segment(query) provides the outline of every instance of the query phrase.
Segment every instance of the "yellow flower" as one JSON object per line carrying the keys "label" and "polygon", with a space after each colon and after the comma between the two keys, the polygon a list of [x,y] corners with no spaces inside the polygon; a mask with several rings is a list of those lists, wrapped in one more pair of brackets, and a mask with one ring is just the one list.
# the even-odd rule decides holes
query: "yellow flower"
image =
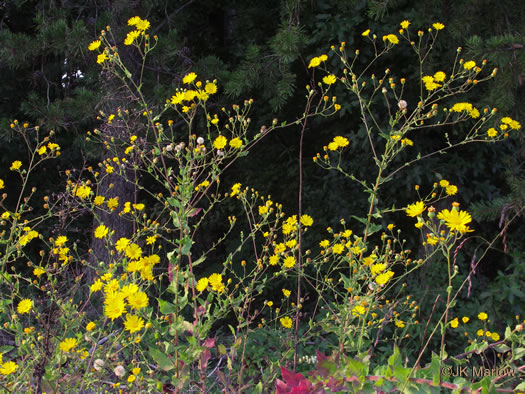
{"label": "yellow flower", "polygon": [[10,168],[11,171],[12,169],[12,171],[20,169],[21,165],[22,167],[22,162],[18,160],[17,160],[13,162]]}
{"label": "yellow flower", "polygon": [[146,244],[149,245],[154,244],[156,242],[157,236],[155,235],[151,235],[153,236],[148,236],[146,239]]}
{"label": "yellow flower", "polygon": [[33,270],[33,274],[38,277],[45,273],[46,271],[43,269],[39,267],[38,267]]}
{"label": "yellow flower", "polygon": [[457,328],[459,324],[459,321],[457,317],[451,321],[450,324],[452,328]]}
{"label": "yellow flower", "polygon": [[334,136],[333,142],[337,144],[337,146],[343,148],[349,145],[349,142],[347,138],[340,136],[336,136],[335,138]]}
{"label": "yellow flower", "polygon": [[118,207],[119,203],[118,201],[118,197],[112,197],[114,198],[110,198],[107,202],[107,206],[110,210],[114,210]]}
{"label": "yellow flower", "polygon": [[441,187],[446,188],[448,185],[449,187],[449,181],[444,179],[443,179],[441,180],[440,180],[439,184]]}
{"label": "yellow flower", "polygon": [[313,68],[318,67],[321,63],[321,61],[319,57],[315,57],[313,58],[312,58],[308,66],[308,68]]}
{"label": "yellow flower", "polygon": [[141,330],[144,326],[144,320],[141,318],[137,316],[128,314],[127,316],[126,314],[126,320],[124,321],[124,325],[125,329],[131,333],[133,333]]}
{"label": "yellow flower", "polygon": [[410,205],[406,208],[406,214],[411,217],[415,217],[420,215],[424,212],[426,208],[424,203],[421,201],[419,201],[415,203]]}
{"label": "yellow flower", "polygon": [[438,213],[437,218],[444,221],[448,228],[453,231],[457,231],[461,233],[469,232],[473,231],[466,225],[471,222],[472,219],[470,214],[465,211],[459,211],[455,210],[449,211],[447,208]]}
{"label": "yellow flower", "polygon": [[133,16],[135,17],[131,17],[128,21],[128,25],[130,26],[134,26],[138,24],[141,20],[141,18],[137,16]]}
{"label": "yellow flower", "polygon": [[242,140],[240,138],[236,137],[229,141],[229,144],[232,148],[237,149],[241,148],[243,144]]}
{"label": "yellow flower", "polygon": [[33,301],[29,299],[24,299],[20,301],[17,307],[17,310],[19,314],[22,314],[29,313],[33,306]]}
{"label": "yellow flower", "polygon": [[488,316],[485,312],[480,312],[482,313],[479,313],[477,317],[478,317],[478,319],[482,321],[487,320]]}
{"label": "yellow flower", "polygon": [[67,236],[58,236],[54,243],[56,245],[54,246],[61,247],[65,245],[65,244],[68,240]]}
{"label": "yellow flower", "polygon": [[0,180],[0,189],[3,189],[4,187],[4,182],[1,178]]}
{"label": "yellow flower", "polygon": [[294,256],[288,256],[284,258],[283,262],[283,266],[286,268],[292,268],[295,266],[296,262],[296,260]]}
{"label": "yellow flower", "polygon": [[470,317],[462,317],[462,321],[464,324],[468,323],[470,319],[468,318]]}
{"label": "yellow flower", "polygon": [[81,186],[75,187],[73,191],[74,195],[82,199],[85,199],[89,197],[91,193],[91,187],[83,185]]}
{"label": "yellow flower", "polygon": [[479,329],[476,334],[478,335],[476,336],[484,336],[484,331],[481,329]]}
{"label": "yellow flower", "polygon": [[219,136],[214,140],[213,145],[216,149],[222,149],[226,146],[227,142],[227,138],[221,135],[222,136]]}
{"label": "yellow flower", "polygon": [[109,59],[106,53],[102,53],[97,56],[97,63],[100,64],[104,63],[105,61]]}
{"label": "yellow flower", "polygon": [[352,311],[352,315],[356,316],[363,315],[365,314],[366,310],[364,306],[360,305],[357,305],[353,307]]}
{"label": "yellow flower", "polygon": [[500,335],[497,333],[493,332],[491,335],[492,340],[497,341],[501,340],[500,339]]}
{"label": "yellow flower", "polygon": [[337,79],[335,75],[331,74],[329,75],[328,75],[323,78],[323,82],[328,85],[329,85],[333,84],[337,82]]}
{"label": "yellow flower", "polygon": [[220,293],[224,291],[225,288],[223,283],[222,282],[222,276],[221,274],[213,273],[215,274],[211,274],[208,278],[209,283],[212,288],[212,290],[216,291]]}
{"label": "yellow flower", "polygon": [[498,133],[496,129],[494,128],[489,128],[487,131],[488,136],[492,138],[497,136]]}
{"label": "yellow flower", "polygon": [[385,284],[394,276],[394,272],[389,270],[389,271],[386,272],[381,274],[376,277],[376,283],[380,285],[384,285]]}
{"label": "yellow flower", "polygon": [[399,41],[398,37],[394,34],[390,34],[383,36],[383,41],[387,41],[392,44],[395,45],[399,43]]}
{"label": "yellow flower", "polygon": [[370,269],[372,275],[375,276],[379,274],[385,270],[386,268],[386,264],[384,263],[378,263],[371,266]]}
{"label": "yellow flower", "polygon": [[439,71],[434,74],[434,80],[437,82],[443,82],[446,78],[446,74],[444,72],[440,71]]}
{"label": "yellow flower", "polygon": [[126,312],[126,306],[124,297],[120,293],[116,293],[108,296],[105,301],[105,307],[104,312],[107,317],[113,320],[119,317]]}
{"label": "yellow flower", "polygon": [[122,237],[115,243],[115,249],[120,252],[122,252],[129,246],[130,242],[130,241],[128,238]]}
{"label": "yellow flower", "polygon": [[102,289],[103,284],[101,280],[99,279],[97,279],[90,287],[90,291],[93,293],[98,291]]}
{"label": "yellow flower", "polygon": [[447,195],[454,195],[456,194],[458,190],[457,186],[453,185],[448,185],[445,189]]}
{"label": "yellow flower", "polygon": [[286,289],[282,289],[283,295],[288,298],[291,294],[291,291]]}
{"label": "yellow flower", "polygon": [[444,29],[445,25],[441,23],[437,22],[432,25],[434,28],[435,29],[439,31],[440,30]]}
{"label": "yellow flower", "polygon": [[140,36],[141,32],[137,30],[135,30],[128,33],[124,41],[124,45],[128,45],[126,46],[132,45],[135,40]]}
{"label": "yellow flower", "polygon": [[103,196],[96,196],[94,200],[94,204],[97,206],[102,205],[104,203],[105,199],[105,197]]}
{"label": "yellow flower", "polygon": [[239,194],[241,186],[242,186],[241,183],[237,183],[233,185],[232,188],[230,195],[230,197],[234,197],[234,196]]}
{"label": "yellow flower", "polygon": [[205,291],[208,286],[209,283],[208,278],[204,278],[206,277],[199,279],[196,286],[196,290],[200,292]]}
{"label": "yellow flower", "polygon": [[293,324],[293,322],[291,318],[287,316],[280,318],[280,322],[283,327],[286,328],[291,328]]}
{"label": "yellow flower", "polygon": [[94,330],[96,326],[96,325],[93,321],[89,322],[86,326],[86,330],[89,332]]}
{"label": "yellow flower", "polygon": [[367,37],[368,37],[371,31],[372,30],[369,29],[365,30],[362,34],[362,36]]}
{"label": "yellow flower", "polygon": [[41,146],[38,150],[38,154],[40,155],[44,155],[47,151],[47,147],[45,146]]}
{"label": "yellow flower", "polygon": [[465,70],[469,70],[473,69],[476,65],[475,61],[471,61],[473,60],[465,62],[463,66]]}
{"label": "yellow flower", "polygon": [[147,307],[149,302],[149,299],[146,293],[141,291],[138,291],[128,295],[127,300],[127,301],[129,305],[132,309],[137,310]]}
{"label": "yellow flower", "polygon": [[312,226],[313,222],[314,222],[311,216],[305,214],[301,216],[300,220],[303,226],[307,227]]}
{"label": "yellow flower", "polygon": [[333,141],[329,143],[328,148],[329,150],[334,151],[338,149],[339,147],[339,146],[335,141],[334,143]]}
{"label": "yellow flower", "polygon": [[100,40],[96,40],[96,41],[91,42],[88,47],[89,50],[92,51],[93,51],[99,48],[101,44],[101,42]]}
{"label": "yellow flower", "polygon": [[0,370],[0,374],[5,375],[9,375],[13,373],[17,370],[18,366],[15,362],[11,361],[9,361],[2,364],[1,363]]}
{"label": "yellow flower", "polygon": [[96,229],[94,233],[95,238],[99,238],[100,239],[104,238],[108,234],[109,230],[105,225],[99,225]]}
{"label": "yellow flower", "polygon": [[189,84],[193,82],[197,77],[196,73],[192,72],[184,76],[183,80],[183,84]]}
{"label": "yellow flower", "polygon": [[147,20],[142,20],[142,19],[135,24],[135,25],[138,30],[142,31],[146,31],[150,26],[150,22]]}
{"label": "yellow flower", "polygon": [[139,259],[142,255],[142,249],[137,244],[133,243],[129,245],[125,248],[125,253],[127,257],[134,260]]}
{"label": "yellow flower", "polygon": [[328,247],[330,242],[329,241],[325,239],[326,240],[322,240],[319,245],[323,248],[324,248]]}
{"label": "yellow flower", "polygon": [[216,84],[214,83],[207,83],[204,89],[206,93],[210,94],[214,94],[216,93],[218,89]]}
{"label": "yellow flower", "polygon": [[333,245],[332,249],[333,253],[338,254],[342,254],[344,250],[344,245],[337,243]]}
{"label": "yellow flower", "polygon": [[264,205],[265,206],[259,206],[258,210],[259,214],[259,215],[263,215],[267,213],[268,211],[268,207]]}
{"label": "yellow flower", "polygon": [[400,25],[403,29],[407,29],[411,23],[412,22],[407,21],[409,20],[405,20],[401,22]]}
{"label": "yellow flower", "polygon": [[69,352],[72,349],[77,346],[78,342],[76,338],[67,338],[59,344],[60,351],[61,350],[65,352]]}
{"label": "yellow flower", "polygon": [[132,374],[133,375],[128,376],[127,381],[128,383],[132,383],[136,380],[136,376]]}

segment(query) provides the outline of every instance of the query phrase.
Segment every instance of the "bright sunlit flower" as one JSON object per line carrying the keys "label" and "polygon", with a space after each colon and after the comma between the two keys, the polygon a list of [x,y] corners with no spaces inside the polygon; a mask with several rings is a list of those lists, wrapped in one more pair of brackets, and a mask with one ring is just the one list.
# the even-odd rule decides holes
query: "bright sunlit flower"
{"label": "bright sunlit flower", "polygon": [[444,29],[445,25],[441,23],[437,22],[432,25],[434,28],[435,29],[439,31],[440,30]]}
{"label": "bright sunlit flower", "polygon": [[287,316],[280,318],[280,322],[283,327],[286,328],[291,328],[293,324],[293,322],[291,318]]}
{"label": "bright sunlit flower", "polygon": [[478,319],[482,321],[487,320],[488,316],[485,312],[480,312],[482,313],[479,313],[477,317],[478,317]]}
{"label": "bright sunlit flower", "polygon": [[424,203],[421,201],[419,201],[415,203],[410,205],[406,208],[406,214],[411,217],[415,217],[420,215],[424,212],[426,208]]}
{"label": "bright sunlit flower", "polygon": [[60,351],[61,350],[65,352],[69,352],[72,349],[77,346],[78,342],[76,338],[67,338],[59,344]]}
{"label": "bright sunlit flower", "polygon": [[197,77],[197,74],[193,72],[190,73],[184,76],[183,80],[183,84],[189,84],[193,82]]}
{"label": "bright sunlit flower", "polygon": [[18,160],[17,160],[13,162],[10,168],[10,170],[14,171],[20,169],[21,165],[22,167],[22,162]]}
{"label": "bright sunlit flower", "polygon": [[24,299],[20,301],[17,307],[17,310],[19,314],[22,314],[29,313],[33,306],[33,301],[29,299]]}
{"label": "bright sunlit flower", "polygon": [[140,317],[133,315],[128,314],[127,316],[126,314],[126,320],[124,321],[124,325],[125,329],[131,333],[133,333],[141,330],[144,326],[144,320]]}
{"label": "bright sunlit flower", "polygon": [[214,148],[219,149],[219,150],[224,148],[226,146],[227,142],[227,138],[221,135],[214,140],[213,144]]}
{"label": "bright sunlit flower", "polygon": [[437,218],[441,220],[444,220],[446,225],[450,230],[455,231],[462,233],[473,231],[466,225],[472,221],[471,215],[465,211],[451,210],[445,209],[438,213]]}
{"label": "bright sunlit flower", "polygon": [[101,239],[107,236],[109,229],[104,225],[99,225],[96,229],[94,233],[95,238]]}
{"label": "bright sunlit flower", "polygon": [[88,47],[89,50],[92,51],[93,51],[99,48],[101,44],[101,42],[100,40],[96,40],[96,41],[91,42]]}
{"label": "bright sunlit flower", "polygon": [[328,85],[331,85],[337,82],[337,79],[335,75],[331,74],[329,75],[328,75],[323,78],[323,82]]}

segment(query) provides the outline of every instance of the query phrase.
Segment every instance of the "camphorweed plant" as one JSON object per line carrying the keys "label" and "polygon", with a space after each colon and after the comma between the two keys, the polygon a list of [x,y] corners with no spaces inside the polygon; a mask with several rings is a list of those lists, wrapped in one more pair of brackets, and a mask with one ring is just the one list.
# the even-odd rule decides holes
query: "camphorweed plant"
{"label": "camphorweed plant", "polygon": [[[185,75],[181,85],[159,110],[149,104],[143,90],[143,73],[148,55],[154,48],[159,38],[147,34],[150,22],[135,16],[128,21],[131,30],[123,40],[125,46],[134,47],[142,60],[142,68],[132,75],[119,54],[119,41],[108,26],[89,46],[106,75],[112,75],[127,92],[128,102],[108,113],[99,110],[98,118],[103,124],[119,127],[119,135],[104,136],[103,127],[87,133],[86,141],[98,141],[106,151],[105,158],[96,168],[89,166],[79,171],[66,171],[67,183],[64,193],[44,199],[44,215],[31,217],[30,175],[41,162],[60,154],[60,147],[41,136],[40,128],[14,122],[12,126],[26,141],[29,152],[29,162],[14,161],[11,170],[19,173],[22,183],[17,204],[12,207],[2,205],[2,303],[1,322],[5,330],[0,370],[0,385],[9,392],[40,391],[65,392],[88,390],[102,391],[122,389],[139,392],[170,390],[204,392],[219,384],[226,388],[247,388],[254,376],[243,377],[249,335],[259,328],[261,317],[270,314],[267,325],[290,321],[288,309],[272,309],[273,302],[264,302],[261,298],[265,286],[279,278],[274,275],[273,240],[284,225],[296,234],[292,216],[285,221],[281,205],[236,182],[227,193],[221,192],[221,179],[226,169],[273,130],[288,126],[275,120],[255,133],[250,132],[252,100],[213,112],[208,108],[219,88],[217,81],[201,81],[193,71]],[[215,261],[216,272],[203,276],[194,270],[201,265],[216,260],[218,246],[233,235],[237,218],[230,215],[224,234],[215,239],[210,250],[194,250],[195,238],[217,206],[224,203],[236,204],[246,217],[248,229],[238,232],[237,246],[220,262]],[[86,245],[82,249],[68,223],[79,219],[80,214],[95,222],[90,237],[104,244],[108,258],[103,260]],[[337,111],[335,102],[328,103],[309,94],[305,112],[295,123],[312,116],[329,115]],[[125,201],[101,184],[115,176],[135,185],[135,193]],[[133,232],[130,236],[115,236],[116,230],[101,219],[101,213],[132,222]],[[233,321],[230,335],[216,336],[218,325]],[[291,349],[284,339],[277,345],[285,350],[274,357],[279,364]],[[253,262],[238,261],[242,250],[251,250]],[[285,258],[278,268],[283,272],[293,268],[294,261]],[[0,186],[15,194],[15,185],[5,185],[2,179]],[[308,215],[300,219],[309,226]],[[294,246],[288,242],[286,248],[293,250]]]}
{"label": "camphorweed plant", "polygon": [[[323,168],[337,171],[360,187],[368,196],[369,207],[365,217],[354,217],[363,230],[354,231],[341,219],[342,229],[338,231],[328,228],[329,237],[321,241],[319,254],[306,258],[302,265],[303,270],[297,273],[307,291],[317,293],[314,311],[309,317],[297,314],[296,325],[304,324],[301,320],[309,319],[308,327],[303,330],[302,341],[326,336],[337,343],[335,358],[349,354],[353,357],[338,365],[318,360],[319,380],[311,389],[325,388],[357,391],[418,388],[440,384],[449,377],[441,373],[447,364],[465,362],[446,355],[445,348],[447,333],[458,327],[460,317],[450,318],[457,298],[469,281],[486,252],[501,235],[486,243],[485,253],[464,273],[459,272],[456,257],[471,232],[471,215],[454,202],[451,207],[438,211],[434,206],[439,201],[457,194],[458,188],[445,179],[438,179],[429,194],[421,196],[418,185],[416,202],[403,209],[395,209],[395,201],[381,201],[380,189],[402,171],[428,157],[446,152],[465,144],[500,141],[521,129],[520,123],[508,117],[498,117],[496,108],[478,108],[460,98],[479,84],[492,78],[498,70],[485,73],[485,60],[480,66],[474,61],[461,59],[461,47],[457,51],[456,61],[450,69],[429,71],[426,61],[444,24],[435,23],[425,32],[419,30],[414,38],[409,21],[403,21],[398,34],[387,34],[380,39],[368,29],[362,35],[371,43],[375,56],[362,70],[358,65],[359,50],[349,52],[344,41],[338,48],[331,46],[332,52],[343,65],[342,75],[335,75],[325,66],[328,56],[322,55],[311,59],[308,67],[327,72],[318,85],[321,89],[341,84],[357,101],[373,161],[369,166],[376,169],[371,179],[359,179],[353,170],[344,167],[344,154],[351,154],[352,139],[341,134],[335,137],[312,159]],[[412,272],[431,262],[445,265],[449,282],[435,285],[447,288],[444,306],[432,311],[438,316],[437,321],[431,321],[431,315],[425,329],[417,333],[423,344],[420,349],[408,354],[415,360],[411,366],[401,362],[398,347],[386,365],[378,365],[373,375],[368,376],[371,357],[376,356],[378,344],[393,341],[395,347],[412,341],[409,329],[418,324],[418,306],[412,295],[403,294],[407,278]],[[486,348],[502,345],[497,351],[512,351],[498,366],[501,375],[495,376],[488,373],[473,384],[460,375],[454,388],[467,387],[494,387],[517,382],[516,376],[523,372],[519,362],[523,353],[523,339],[516,335],[522,328],[518,326],[513,330],[508,328],[503,342],[498,332],[478,330],[478,336],[485,337],[485,341],[470,340],[467,354],[480,353]],[[419,63],[418,102],[411,102],[404,96],[410,82],[387,69],[378,77],[368,71],[384,56],[403,42],[408,43]],[[420,230],[423,240],[424,256],[416,259],[394,224],[382,225],[388,214],[403,210],[408,216],[416,219],[415,227]],[[461,124],[471,126],[464,135],[454,138],[443,132],[445,147],[428,153],[418,153],[411,136],[426,129],[436,130]],[[441,338],[437,355],[432,356],[432,368],[422,368],[420,362],[438,330]],[[281,382],[277,385],[278,391],[309,384],[283,370],[283,377],[295,383]],[[406,151],[412,158],[399,166],[399,156]],[[452,279],[461,274],[465,278],[454,287]],[[465,315],[461,320],[465,325],[471,318]],[[478,320],[487,320],[487,315],[483,312]],[[348,374],[358,377],[348,380]],[[325,91],[324,100],[330,100]],[[383,229],[379,237],[373,236]]]}
{"label": "camphorweed plant", "polygon": [[[363,232],[351,231],[343,219],[341,231],[330,229],[318,252],[302,251],[302,237],[313,228],[315,212],[286,215],[281,205],[238,181],[224,192],[223,180],[226,169],[273,130],[289,126],[276,120],[252,134],[249,113],[254,101],[210,111],[219,82],[202,80],[193,71],[184,76],[181,85],[160,109],[149,104],[142,87],[145,64],[158,39],[148,35],[149,21],[133,16],[123,44],[137,50],[143,63],[138,72],[131,73],[118,53],[120,42],[107,27],[89,47],[105,72],[113,76],[128,93],[129,102],[109,113],[99,112],[101,122],[124,130],[117,136],[105,136],[103,126],[87,134],[88,141],[99,141],[107,153],[98,168],[88,167],[81,172],[67,171],[66,191],[44,199],[44,213],[38,217],[31,209],[30,176],[41,162],[59,155],[61,149],[36,127],[12,122],[28,146],[28,161],[15,161],[10,168],[22,177],[16,205],[2,205],[1,291],[3,335],[0,364],[0,383],[7,392],[125,391],[142,392],[181,391],[271,391],[280,369],[294,360],[318,364],[310,380],[282,369],[285,382],[278,383],[277,391],[293,387],[362,390],[438,385],[448,387],[438,374],[447,357],[442,340],[440,355],[434,355],[429,369],[418,365],[427,345],[412,366],[404,365],[397,346],[385,365],[378,365],[371,376],[370,367],[378,342],[401,344],[417,316],[417,303],[402,291],[407,275],[432,260],[445,259],[448,266],[447,302],[438,324],[429,328],[428,342],[441,327],[441,336],[476,317],[450,317],[460,288],[452,287],[452,277],[459,275],[455,261],[457,246],[470,232],[470,215],[456,206],[437,212],[431,204],[457,192],[457,187],[442,179],[428,195],[421,195],[405,210],[425,235],[426,257],[416,260],[392,223],[378,238],[374,237],[382,228],[377,220],[397,210],[380,202],[379,189],[407,165],[390,170],[400,152],[414,147],[409,134],[420,128],[474,121],[475,125],[461,141],[450,141],[442,152],[464,143],[502,140],[509,130],[521,128],[518,122],[506,117],[499,120],[494,109],[480,110],[469,103],[457,101],[445,112],[442,102],[457,97],[485,79],[474,62],[458,60],[451,72],[421,73],[421,103],[409,105],[403,98],[404,79],[397,82],[388,70],[380,79],[355,71],[354,58],[347,55],[344,43],[335,53],[345,66],[342,77],[328,72],[316,89],[308,88],[304,114],[290,125],[303,125],[311,116],[329,116],[342,109],[335,98],[327,96],[332,85],[342,83],[358,100],[377,171],[375,181],[360,180],[342,167],[342,156],[353,142],[345,136],[336,137],[315,160],[320,166],[337,170],[360,185],[369,196],[370,208],[361,219]],[[459,359],[493,346],[508,347],[506,366],[513,367],[520,352],[520,327],[508,329],[503,340],[490,326],[485,312],[477,316],[478,328],[491,343],[474,341]],[[239,230],[237,217],[229,216],[223,233],[204,251],[195,239],[220,204],[231,204],[241,211],[248,228]],[[108,257],[103,262],[72,229],[70,223],[81,214],[95,221],[90,236],[104,244]],[[100,185],[115,175],[135,185],[135,193],[125,202]],[[436,23],[430,33],[418,34],[417,43],[410,43],[422,65],[442,25]],[[101,212],[129,221],[134,227],[131,236],[116,236],[116,229],[101,219]],[[385,35],[383,45],[367,32],[376,51],[374,62],[400,42],[399,35]],[[378,95],[384,99],[389,116],[386,123],[375,116],[372,107]],[[308,351],[308,340],[321,341],[325,349],[335,351],[334,359]],[[310,295],[316,291],[315,308],[311,314],[303,313],[303,294]],[[217,260],[219,246],[236,238],[236,247]],[[312,59],[309,66],[322,68],[327,55]],[[410,42],[408,21],[403,23],[401,37]],[[16,186],[1,181],[0,186],[12,194]],[[214,264],[215,271],[204,276],[202,266]],[[275,290],[270,299],[266,288]]]}

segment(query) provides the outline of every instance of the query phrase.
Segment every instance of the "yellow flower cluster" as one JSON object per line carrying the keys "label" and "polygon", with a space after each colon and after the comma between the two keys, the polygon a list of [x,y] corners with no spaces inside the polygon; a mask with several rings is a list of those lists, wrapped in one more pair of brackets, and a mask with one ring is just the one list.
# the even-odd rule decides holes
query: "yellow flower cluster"
{"label": "yellow flower cluster", "polygon": [[[215,81],[211,82],[207,82],[202,90],[202,84],[199,80],[195,84],[197,90],[189,89],[191,90],[184,89],[177,91],[175,95],[171,97],[170,102],[174,105],[179,105],[188,102],[188,104],[195,99],[205,102],[209,99],[209,96],[217,93],[218,89]],[[198,75],[192,72],[183,76],[183,84],[190,84],[194,82]],[[189,109],[189,107],[185,105],[182,108],[182,112],[187,112]]]}
{"label": "yellow flower cluster", "polygon": [[197,283],[196,287],[197,291],[201,292],[205,290],[210,286],[212,290],[221,293],[225,291],[225,286],[222,280],[222,274],[214,273],[207,277],[201,278]]}
{"label": "yellow flower cluster", "polygon": [[146,30],[148,30],[150,26],[150,22],[148,20],[144,20],[137,16],[128,19],[128,26],[134,26],[136,30],[130,31],[127,35],[124,41],[124,45],[132,45],[139,36],[144,35]]}
{"label": "yellow flower cluster", "polygon": [[465,102],[460,102],[454,104],[450,111],[455,112],[467,112],[473,119],[479,118],[480,114],[479,110],[472,105],[471,103]]}
{"label": "yellow flower cluster", "polygon": [[308,66],[308,68],[314,68],[320,66],[322,62],[325,62],[328,58],[329,57],[325,54],[322,55],[317,57],[312,58]]}
{"label": "yellow flower cluster", "polygon": [[337,137],[334,137],[333,141],[328,144],[328,149],[332,151],[335,151],[340,148],[343,148],[349,145],[349,140],[345,137],[339,136],[335,136]]}
{"label": "yellow flower cluster", "polygon": [[399,43],[399,38],[394,34],[387,34],[389,35],[384,35],[382,39],[383,39],[383,41],[387,42],[393,45],[395,45]]}
{"label": "yellow flower cluster", "polygon": [[19,241],[19,245],[24,246],[28,244],[32,239],[39,237],[39,233],[35,230],[31,230],[30,227],[24,227],[23,230],[25,233],[20,237]]}

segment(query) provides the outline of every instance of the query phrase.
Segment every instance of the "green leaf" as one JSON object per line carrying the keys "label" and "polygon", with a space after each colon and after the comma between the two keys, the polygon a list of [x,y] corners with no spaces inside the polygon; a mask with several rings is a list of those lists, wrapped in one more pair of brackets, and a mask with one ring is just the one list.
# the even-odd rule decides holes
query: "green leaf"
{"label": "green leaf", "polygon": [[178,199],[171,197],[170,198],[166,198],[171,207],[172,206],[180,209],[181,207],[180,201]]}
{"label": "green leaf", "polygon": [[432,374],[433,383],[436,387],[440,382],[441,378],[441,362],[438,354],[432,353],[432,359],[431,363],[429,367],[430,371]]}
{"label": "green leaf", "polygon": [[149,347],[149,352],[154,361],[158,364],[161,369],[165,371],[169,371],[175,368],[175,366],[173,362],[162,352],[156,348],[152,347]]}
{"label": "green leaf", "polygon": [[193,241],[187,236],[186,236],[180,241],[181,247],[181,254],[184,255],[188,256],[191,254],[190,251],[193,244]]}
{"label": "green leaf", "polygon": [[201,257],[196,260],[197,261],[192,262],[192,266],[195,267],[202,263],[206,260],[206,255],[202,255]]}
{"label": "green leaf", "polygon": [[158,298],[158,299],[160,310],[161,313],[166,315],[168,314],[172,314],[177,312],[177,307],[173,304],[165,300]]}

